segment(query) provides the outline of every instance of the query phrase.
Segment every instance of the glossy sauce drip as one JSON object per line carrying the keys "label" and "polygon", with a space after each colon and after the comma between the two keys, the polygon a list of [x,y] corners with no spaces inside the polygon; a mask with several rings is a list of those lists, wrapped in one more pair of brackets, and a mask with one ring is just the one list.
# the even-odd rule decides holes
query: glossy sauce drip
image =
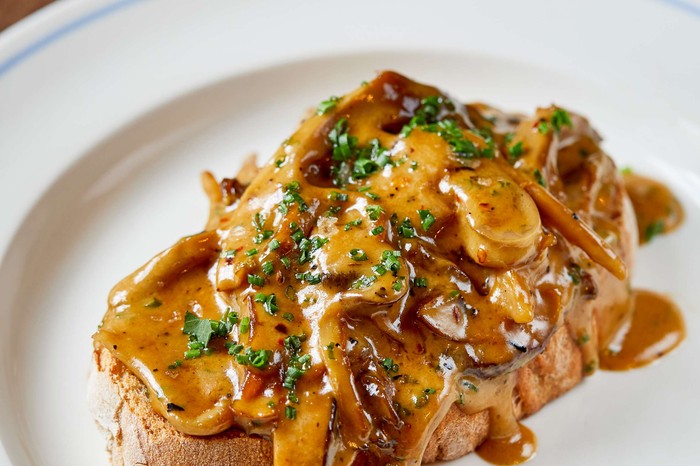
{"label": "glossy sauce drip", "polygon": [[536,455],[537,447],[537,441],[533,432],[529,428],[518,422],[518,428],[516,433],[505,437],[492,437],[488,438],[477,448],[476,452],[481,458],[490,463],[498,465],[514,465],[523,463],[529,461]]}
{"label": "glossy sauce drip", "polygon": [[679,345],[685,337],[685,327],[682,315],[678,307],[668,298],[652,292],[641,290],[637,290],[632,293],[630,311],[600,351],[600,368],[607,370],[627,370],[645,366],[653,362],[671,351]]}
{"label": "glossy sauce drip", "polygon": [[[627,370],[645,366],[665,355],[677,347],[685,337],[685,326],[681,311],[670,298],[650,291],[633,290],[625,304],[616,308],[612,314],[611,325],[606,327],[601,339],[599,350],[599,368],[606,370]],[[660,182],[626,172],[624,176],[625,186],[635,211],[640,244],[646,244],[656,235],[665,234],[678,228],[684,219],[684,212],[681,205],[670,190]]]}
{"label": "glossy sauce drip", "polygon": [[673,231],[682,223],[684,216],[683,208],[680,203],[669,189],[661,183],[632,173],[626,173],[624,177],[625,187],[633,205],[637,221],[640,243],[644,244],[650,241],[656,235]]}

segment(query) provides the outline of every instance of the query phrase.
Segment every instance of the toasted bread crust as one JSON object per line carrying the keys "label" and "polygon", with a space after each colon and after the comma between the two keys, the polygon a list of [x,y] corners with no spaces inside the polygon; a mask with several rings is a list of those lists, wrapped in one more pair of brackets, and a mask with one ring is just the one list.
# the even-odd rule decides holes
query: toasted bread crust
{"label": "toasted bread crust", "polygon": [[[93,365],[90,377],[88,397],[91,410],[99,426],[108,438],[107,448],[114,466],[151,465],[213,465],[263,466],[272,464],[272,444],[264,438],[246,436],[243,432],[233,429],[214,436],[196,437],[180,433],[152,409],[144,384],[119,361],[108,349],[96,344],[93,357]],[[530,415],[580,382],[583,374],[581,352],[564,326],[554,334],[543,352],[518,371],[514,399],[515,410],[519,418]],[[424,463],[459,458],[474,450],[487,436],[489,429],[489,417],[486,411],[467,415],[454,404],[430,439],[423,458]]]}

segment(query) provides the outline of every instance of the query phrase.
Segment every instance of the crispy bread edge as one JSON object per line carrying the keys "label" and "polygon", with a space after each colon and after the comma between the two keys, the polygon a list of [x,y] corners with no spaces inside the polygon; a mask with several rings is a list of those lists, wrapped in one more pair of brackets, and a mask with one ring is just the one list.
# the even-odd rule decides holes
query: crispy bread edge
{"label": "crispy bread edge", "polygon": [[[91,411],[100,429],[107,437],[107,447],[113,466],[151,465],[217,465],[264,466],[272,464],[272,447],[270,441],[257,437],[251,437],[233,428],[215,436],[197,437],[180,433],[152,409],[145,385],[105,348],[96,343],[88,390],[88,400]],[[543,352],[518,371],[513,403],[517,414],[520,419],[535,412],[549,402],[572,388],[582,380],[583,366],[580,351],[565,325],[554,334]],[[469,416],[454,404],[431,438],[424,454],[423,463],[459,458],[474,450],[485,438],[489,429],[489,418],[486,410]]]}

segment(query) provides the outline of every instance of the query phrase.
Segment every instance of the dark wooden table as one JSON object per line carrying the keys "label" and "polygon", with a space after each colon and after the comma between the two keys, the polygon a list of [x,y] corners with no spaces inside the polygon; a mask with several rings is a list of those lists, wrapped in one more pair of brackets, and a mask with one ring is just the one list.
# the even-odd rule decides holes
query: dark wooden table
{"label": "dark wooden table", "polygon": [[1,31],[28,15],[42,7],[52,2],[54,0],[0,0],[0,31]]}

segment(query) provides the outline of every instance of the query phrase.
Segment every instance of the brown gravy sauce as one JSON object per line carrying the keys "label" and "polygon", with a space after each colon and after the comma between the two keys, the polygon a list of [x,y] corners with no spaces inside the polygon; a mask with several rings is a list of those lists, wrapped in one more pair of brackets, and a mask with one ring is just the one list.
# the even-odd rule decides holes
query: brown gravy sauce
{"label": "brown gravy sauce", "polygon": [[669,189],[660,182],[631,173],[625,173],[624,178],[625,188],[633,205],[637,222],[640,244],[644,244],[650,241],[656,235],[673,231],[681,225],[684,218],[684,212],[680,203]]}
{"label": "brown gravy sauce", "polygon": [[667,297],[653,292],[642,290],[635,290],[632,294],[630,310],[621,323],[609,337],[606,343],[600,348],[599,363],[601,369],[618,371],[632,369],[645,366],[670,352],[680,344],[685,337],[685,326],[680,309]]}
{"label": "brown gravy sauce", "polygon": [[[209,436],[233,427],[274,439],[274,465],[299,464],[419,464],[430,436],[455,401],[465,413],[490,412],[490,436],[477,450],[478,456],[494,464],[520,464],[534,457],[537,446],[535,434],[517,421],[512,399],[518,368],[539,353],[548,335],[565,323],[574,327],[584,355],[603,369],[624,370],[646,365],[675,348],[685,336],[682,314],[668,299],[647,291],[633,291],[629,306],[627,281],[611,276],[615,258],[629,259],[630,240],[619,208],[625,199],[615,166],[598,147],[597,135],[582,117],[575,116],[571,130],[555,137],[542,123],[555,120],[556,108],[541,109],[531,121],[480,106],[450,111],[451,118],[475,129],[464,131],[474,147],[486,152],[494,142],[517,159],[509,164],[499,155],[464,162],[453,157],[447,141],[427,131],[415,130],[398,142],[394,129],[408,122],[391,120],[398,111],[395,95],[404,96],[404,109],[437,92],[388,72],[344,102],[343,110],[363,146],[376,136],[398,163],[338,194],[321,175],[330,161],[310,155],[328,153],[328,143],[317,129],[339,126],[330,116],[313,116],[258,175],[223,181],[219,192],[216,182],[205,177],[205,189],[213,202],[207,231],[184,239],[115,287],[104,322],[94,339],[108,348],[149,387],[154,408],[182,433]],[[684,217],[680,204],[663,184],[629,174],[624,180],[635,210],[642,242],[676,228]],[[183,334],[183,320],[190,311],[219,329],[233,310],[237,314],[228,331],[212,338],[205,349],[192,346],[200,336]],[[606,314],[603,335],[595,335],[595,313]],[[586,305],[599,291],[604,297],[601,310]],[[304,260],[300,245],[322,239]],[[587,229],[612,240],[611,248]],[[369,117],[378,119],[377,125],[358,124]],[[606,266],[590,254],[590,250],[613,265]],[[624,279],[624,264],[613,274]],[[536,183],[528,178],[533,171],[541,177]],[[381,175],[389,178],[370,186]],[[494,141],[482,138],[491,131]]]}
{"label": "brown gravy sauce", "polygon": [[518,429],[516,433],[505,437],[491,437],[487,439],[477,448],[476,452],[481,458],[490,463],[500,465],[511,465],[520,464],[530,460],[536,455],[537,447],[537,440],[535,435],[529,428],[518,422]]}
{"label": "brown gravy sauce", "polygon": [[[685,339],[685,326],[681,311],[675,303],[668,297],[647,290],[633,290],[630,294],[629,300],[619,313],[619,320],[601,339],[598,364],[601,369],[620,371],[646,366],[676,348]],[[683,208],[669,188],[657,181],[627,172],[624,176],[625,188],[633,205],[637,222],[640,244],[647,244],[655,235],[668,233],[679,227],[684,218]]]}

